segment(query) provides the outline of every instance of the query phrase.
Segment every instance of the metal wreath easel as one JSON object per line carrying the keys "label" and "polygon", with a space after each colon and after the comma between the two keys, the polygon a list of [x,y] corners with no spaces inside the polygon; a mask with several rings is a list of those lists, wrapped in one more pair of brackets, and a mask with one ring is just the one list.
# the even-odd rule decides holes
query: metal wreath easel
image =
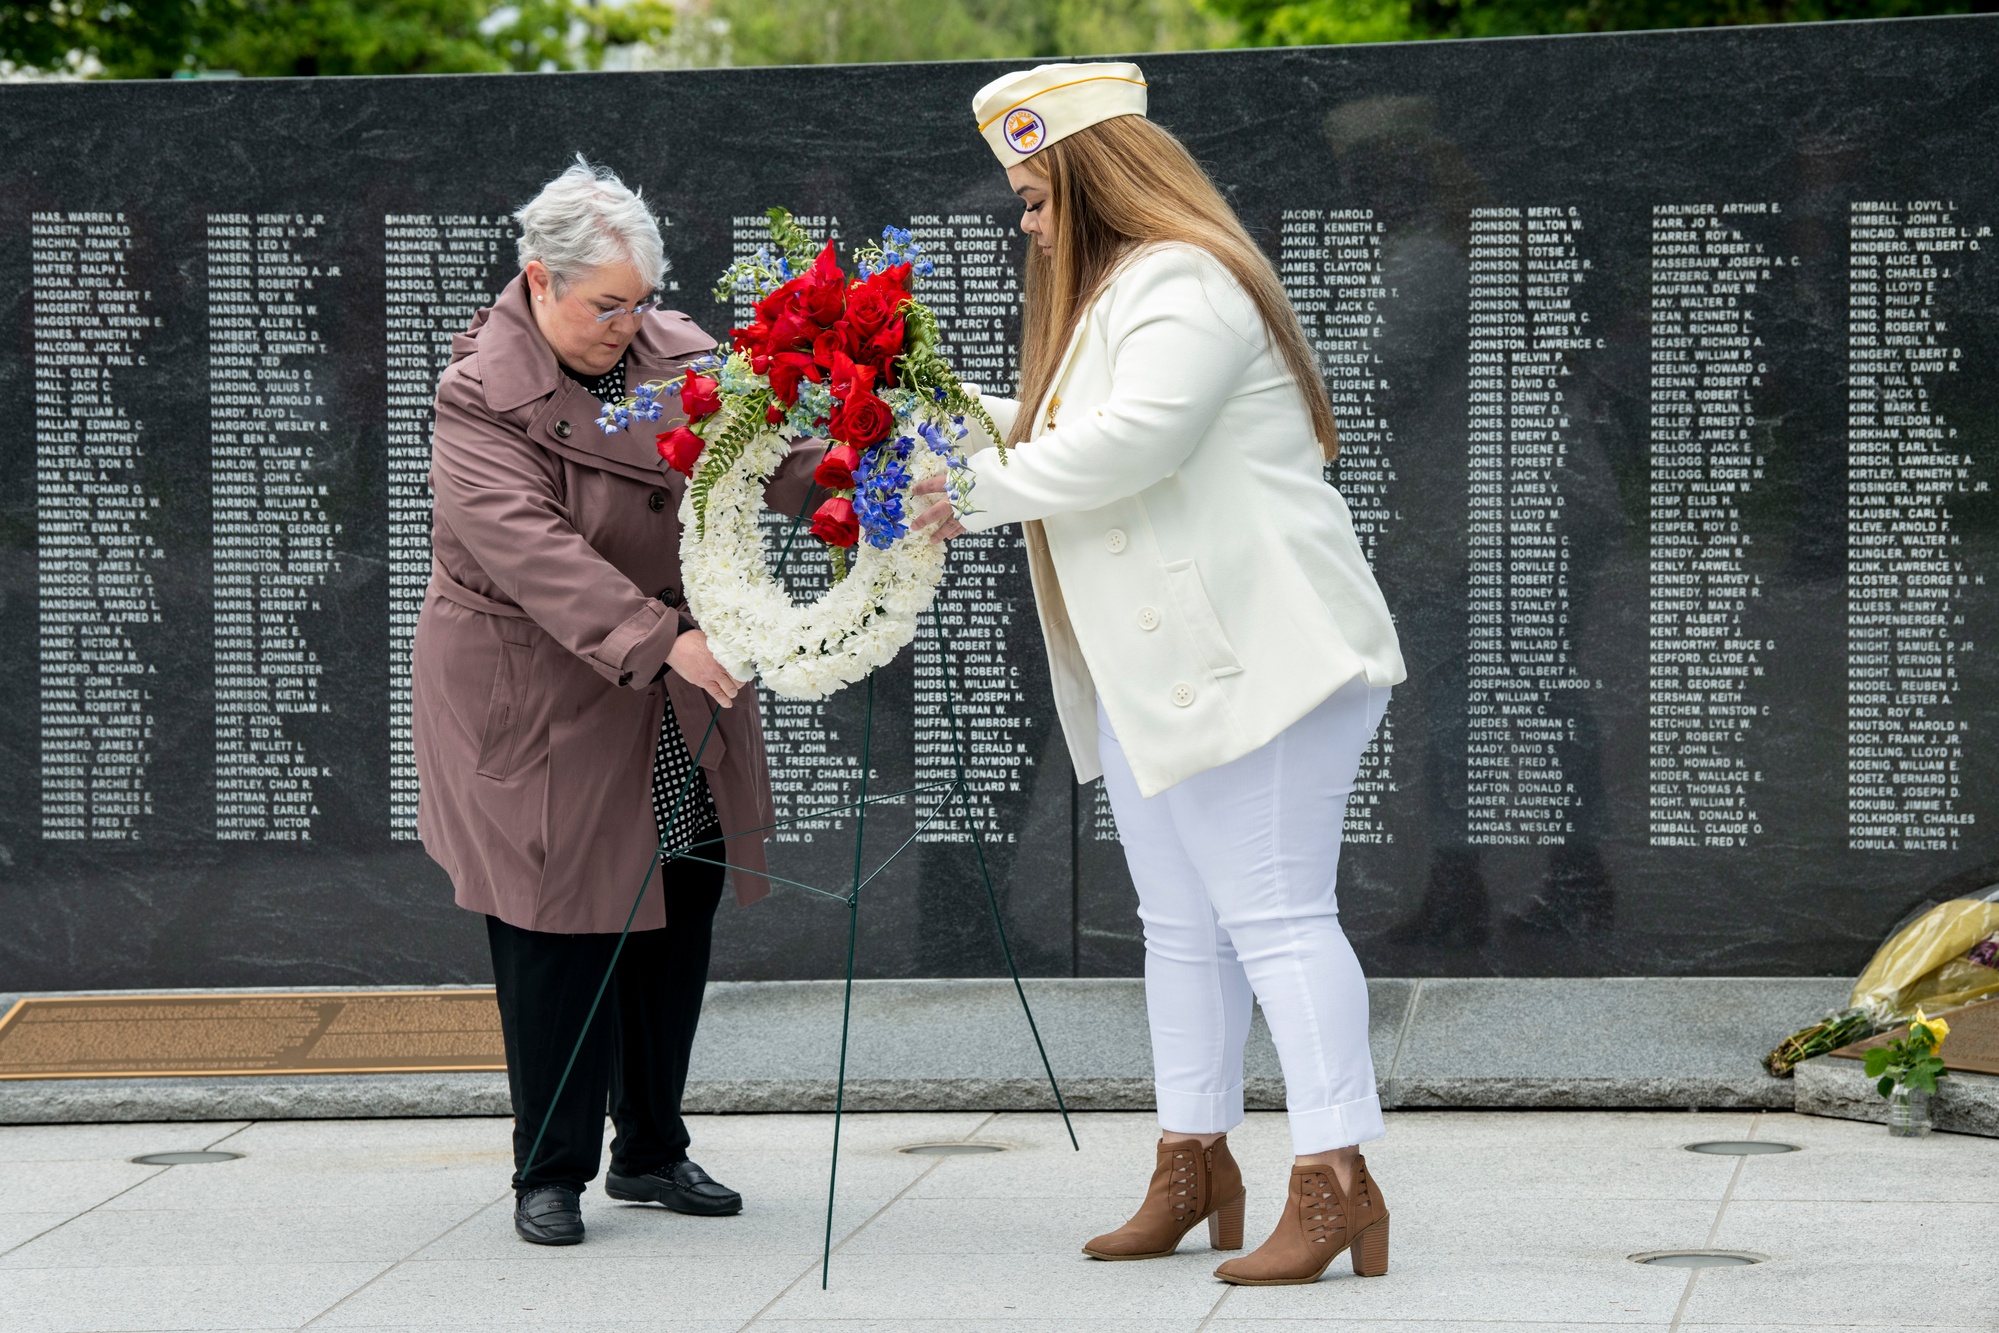
{"label": "metal wreath easel", "polygon": [[[849,913],[833,1143],[829,1171],[827,1215],[822,1256],[822,1290],[828,1286],[856,955],[858,915],[862,891],[894,863],[955,800],[970,834],[985,894],[1008,970],[1073,1149],[1080,1146],[1025,992],[1003,923],[977,818],[968,795],[965,741],[959,723],[948,657],[943,654],[942,622],[933,601],[931,612],[938,636],[945,708],[954,762],[953,779],[870,796],[868,791],[874,706],[874,672],[865,677],[866,697],[859,800],[803,812],[733,836],[756,836],[802,820],[853,811],[856,819],[852,880],[843,894],[764,871],[764,879],[846,904]],[[695,854],[698,848],[714,848],[713,841],[670,853],[665,851],[664,837],[688,796],[720,714],[711,702],[709,723],[662,827],[662,839],[651,860],[522,1169],[524,1175],[538,1160],[540,1146],[611,980],[632,925],[654,877],[664,864],[679,860],[734,869],[725,854],[719,859]],[[865,870],[864,843],[867,807],[933,793],[937,802],[910,835],[871,871]],[[781,575],[796,536],[819,491],[814,485],[789,528],[774,571]]]}

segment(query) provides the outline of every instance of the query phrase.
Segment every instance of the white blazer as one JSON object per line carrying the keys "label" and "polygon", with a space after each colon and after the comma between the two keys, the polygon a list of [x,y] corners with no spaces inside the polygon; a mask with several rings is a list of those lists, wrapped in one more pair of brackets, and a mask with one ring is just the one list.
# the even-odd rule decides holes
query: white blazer
{"label": "white blazer", "polygon": [[[1207,251],[1178,244],[1148,247],[1128,259],[1081,320],[1029,439],[1002,464],[994,447],[973,455],[970,530],[1023,522],[1057,707],[1079,782],[1101,775],[1095,708],[1099,694],[1145,796],[1260,748],[1357,675],[1385,688],[1407,677],[1391,615],[1355,538],[1347,504],[1323,478],[1323,460],[1304,401],[1268,339],[1252,299]],[[1009,431],[1021,404],[987,396],[996,424]]]}

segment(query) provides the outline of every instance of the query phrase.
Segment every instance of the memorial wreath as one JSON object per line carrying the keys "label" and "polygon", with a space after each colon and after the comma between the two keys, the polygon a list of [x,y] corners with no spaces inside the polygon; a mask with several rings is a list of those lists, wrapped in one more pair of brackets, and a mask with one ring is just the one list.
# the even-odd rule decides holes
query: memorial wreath
{"label": "memorial wreath", "polygon": [[[909,526],[908,488],[924,478],[942,475],[955,510],[970,513],[961,446],[974,425],[997,442],[995,423],[941,355],[937,317],[911,293],[932,266],[908,232],[893,228],[855,254],[856,278],[841,269],[830,241],[818,250],[785,209],[769,210],[771,243],[725,270],[714,295],[721,301],[754,296],[754,318],[732,332],[731,350],[697,361],[678,382],[648,382],[605,411],[598,424],[613,432],[662,417],[665,397],[678,396],[687,423],[657,436],[661,458],[689,478],[680,511],[682,575],[689,604],[717,660],[740,679],[756,675],[781,696],[811,700],[829,695],[890,661],[911,639],[943,573],[945,548]],[[814,435],[829,441],[813,480],[832,493],[811,515],[810,530],[828,554],[832,580],[817,600],[798,604],[771,570],[760,516],[767,481],[800,439]]]}

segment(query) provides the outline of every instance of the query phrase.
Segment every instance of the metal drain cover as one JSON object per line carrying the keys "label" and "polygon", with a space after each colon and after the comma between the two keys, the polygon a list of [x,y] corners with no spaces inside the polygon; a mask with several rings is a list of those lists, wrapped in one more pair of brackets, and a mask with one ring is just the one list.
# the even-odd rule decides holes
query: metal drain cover
{"label": "metal drain cover", "polygon": [[1749,1252],[1706,1250],[1669,1250],[1634,1254],[1629,1257],[1635,1262],[1646,1265],[1677,1268],[1719,1268],[1747,1266],[1765,1262],[1768,1256]]}
{"label": "metal drain cover", "polygon": [[1006,1150],[1002,1145],[974,1142],[945,1142],[908,1145],[897,1150],[903,1153],[913,1155],[936,1156],[978,1155],[1002,1152]]}
{"label": "metal drain cover", "polygon": [[240,1159],[241,1154],[221,1151],[186,1151],[151,1154],[135,1157],[131,1161],[138,1164],[171,1166],[178,1165],[207,1164]]}
{"label": "metal drain cover", "polygon": [[1775,1154],[1797,1151],[1797,1146],[1773,1141],[1723,1140],[1699,1142],[1685,1145],[1687,1151],[1706,1154],[1743,1156]]}

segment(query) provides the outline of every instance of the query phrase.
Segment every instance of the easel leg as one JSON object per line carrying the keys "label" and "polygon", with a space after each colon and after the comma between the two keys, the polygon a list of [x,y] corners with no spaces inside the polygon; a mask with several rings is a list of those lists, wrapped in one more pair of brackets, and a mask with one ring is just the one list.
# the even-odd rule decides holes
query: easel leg
{"label": "easel leg", "polygon": [[867,706],[863,738],[860,800],[857,811],[853,882],[848,898],[849,926],[840,1050],[832,1154],[829,1176],[827,1217],[822,1258],[822,1290],[827,1288],[830,1266],[830,1253],[837,1185],[837,1169],[844,1104],[844,1082],[848,1051],[855,966],[859,899],[862,877],[868,782],[870,776],[874,677],[871,672],[867,679]]}

